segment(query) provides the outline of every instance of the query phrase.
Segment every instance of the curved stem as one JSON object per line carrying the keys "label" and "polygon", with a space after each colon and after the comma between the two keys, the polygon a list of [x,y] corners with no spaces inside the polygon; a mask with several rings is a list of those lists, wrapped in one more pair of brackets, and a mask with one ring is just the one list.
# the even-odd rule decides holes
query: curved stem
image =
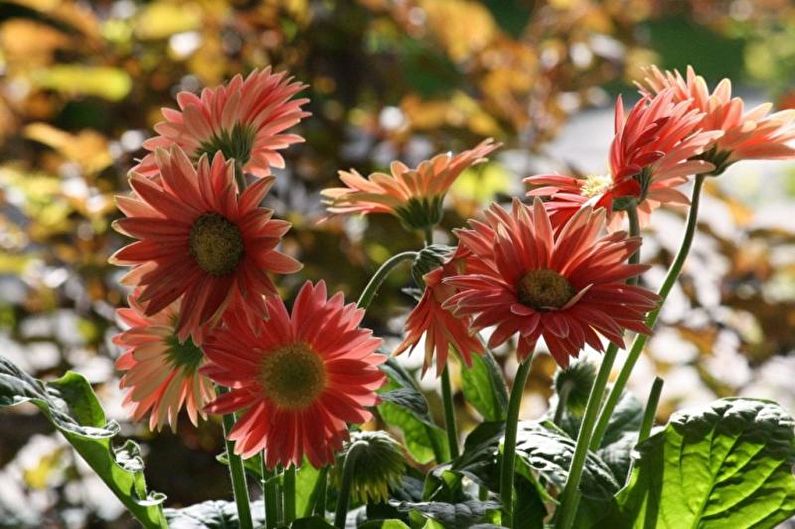
{"label": "curved stem", "polygon": [[342,481],[337,500],[337,504],[335,514],[335,521],[334,525],[339,529],[345,529],[345,525],[346,521],[354,470],[356,454],[356,442],[348,450],[343,464],[342,475]]}
{"label": "curved stem", "polygon": [[652,429],[664,381],[659,377],[655,377],[650,392],[645,409],[641,426],[638,436],[638,444],[648,438]]}
{"label": "curved stem", "polygon": [[321,469],[318,479],[318,483],[314,492],[314,503],[313,514],[319,516],[325,520],[326,510],[327,486],[329,467],[326,466]]}
{"label": "curved stem", "polygon": [[[241,529],[253,529],[253,524],[250,509],[250,502],[244,467],[241,458],[234,453],[234,442],[230,440],[228,436],[235,424],[235,418],[233,414],[226,414],[222,419],[224,436],[230,474],[235,501],[238,513],[239,523]],[[229,390],[222,386],[218,386],[218,393],[223,394]]]}
{"label": "curved stem", "polygon": [[[630,236],[640,236],[640,225],[637,210],[637,206],[634,204],[626,210],[629,223],[629,232]],[[627,261],[631,264],[640,264],[640,254],[641,250],[639,246],[636,252],[631,255]],[[636,276],[627,281],[628,284],[637,284],[639,278]]]}
{"label": "curved stem", "polygon": [[246,178],[242,168],[241,164],[236,161],[234,165],[235,172],[234,173],[236,183],[238,187],[238,192],[241,193],[244,191],[247,186]]}
{"label": "curved stem", "polygon": [[531,371],[533,356],[532,354],[519,365],[510,396],[500,471],[500,493],[503,505],[504,518],[501,524],[506,527],[513,527],[513,495],[515,460],[516,442],[518,427],[518,420],[522,398],[527,380]]}
{"label": "curved stem", "polygon": [[560,498],[560,509],[557,514],[555,528],[560,529],[571,529],[580,500],[580,496],[578,488],[582,477],[591,439],[591,435],[605,391],[608,379],[617,355],[618,347],[611,342],[604,355],[599,371],[592,387],[581,424],[573,457],[567,480]]}
{"label": "curved stem", "polygon": [[357,303],[358,308],[367,309],[372,301],[381,285],[391,271],[404,260],[414,259],[418,252],[406,251],[395,255],[382,264],[369,281],[362,293]]}
{"label": "curved stem", "polygon": [[284,470],[284,489],[283,493],[284,513],[284,523],[289,524],[296,519],[296,466],[292,464]]}
{"label": "curved stem", "polygon": [[[690,250],[696,231],[700,197],[705,175],[696,175],[685,231],[679,250],[658,292],[660,299],[658,307],[648,314],[646,320],[646,326],[653,330],[659,316],[661,308],[674,285],[677,281]],[[610,418],[630,377],[632,371],[648,339],[648,335],[638,334],[635,339],[629,351],[627,359],[616,380],[602,411],[593,436],[591,446],[598,446],[603,438]]]}
{"label": "curved stem", "polygon": [[556,426],[560,426],[567,403],[569,397],[573,386],[573,382],[568,382],[563,385],[558,396],[558,400],[553,419],[553,422]]}
{"label": "curved stem", "polygon": [[441,375],[442,394],[444,407],[445,423],[449,447],[449,452],[451,459],[456,459],[459,455],[458,437],[451,383],[449,371],[450,373],[449,365],[447,365]]}

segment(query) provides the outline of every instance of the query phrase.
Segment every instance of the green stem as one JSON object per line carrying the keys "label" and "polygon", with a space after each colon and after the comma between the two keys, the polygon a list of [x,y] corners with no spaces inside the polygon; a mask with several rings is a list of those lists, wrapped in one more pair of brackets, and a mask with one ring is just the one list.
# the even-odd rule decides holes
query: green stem
{"label": "green stem", "polygon": [[664,381],[659,377],[655,377],[647,402],[644,412],[642,423],[638,436],[638,444],[648,438],[651,432],[654,422]]}
{"label": "green stem", "polygon": [[395,255],[382,264],[369,281],[362,293],[357,303],[358,308],[367,309],[372,301],[381,285],[388,275],[397,265],[406,260],[412,260],[416,257],[417,253],[413,251],[407,251]]}
{"label": "green stem", "polygon": [[503,505],[504,518],[501,525],[509,528],[513,527],[513,495],[515,460],[516,442],[520,409],[523,393],[531,370],[533,354],[520,363],[513,385],[510,396],[506,426],[500,470],[500,493]]}
{"label": "green stem", "polygon": [[433,227],[427,225],[424,229],[424,233],[425,245],[428,246],[432,244],[433,238]]}
{"label": "green stem", "polygon": [[296,466],[292,464],[284,470],[284,495],[283,499],[284,505],[284,523],[289,524],[296,519]]}
{"label": "green stem", "polygon": [[238,187],[238,192],[241,193],[244,191],[247,186],[246,178],[240,163],[235,162],[234,166],[235,170],[234,176]]}
{"label": "green stem", "polygon": [[618,347],[612,343],[610,343],[603,357],[601,365],[594,383],[592,387],[581,424],[571,465],[569,475],[559,500],[560,507],[556,519],[556,529],[571,529],[580,499],[578,487],[584,470],[584,466],[587,456],[592,432],[605,391],[609,376],[617,355]]}
{"label": "green stem", "polygon": [[343,464],[342,475],[342,481],[337,500],[337,504],[335,514],[335,521],[334,525],[339,529],[345,529],[345,526],[351,490],[356,456],[357,458],[356,449],[357,442],[349,447]]}
{"label": "green stem", "polygon": [[567,402],[574,384],[570,382],[566,382],[561,389],[558,395],[558,401],[553,418],[553,422],[556,426],[560,426],[567,403]]}
{"label": "green stem", "polygon": [[[244,467],[241,458],[234,453],[234,442],[229,440],[228,436],[235,424],[235,419],[234,414],[226,414],[222,419],[224,436],[230,474],[234,496],[238,513],[239,525],[241,529],[253,529],[253,524],[250,509],[250,503]],[[222,386],[218,386],[218,393],[223,394],[229,390]]]}
{"label": "green stem", "polygon": [[449,452],[451,459],[456,459],[459,455],[458,437],[455,413],[449,370],[449,366],[445,366],[445,368],[441,375],[442,394],[446,428],[449,447]]}
{"label": "green stem", "polygon": [[[647,327],[653,329],[658,319],[661,308],[674,285],[677,281],[692,245],[696,230],[701,191],[705,177],[705,175],[696,175],[684,236],[678,252],[658,292],[660,299],[658,306],[647,315],[646,322]],[[627,359],[616,380],[605,404],[593,435],[591,447],[599,446],[605,434],[610,417],[613,412],[628,381],[632,371],[648,339],[648,335],[638,334],[633,342],[628,354]]]}
{"label": "green stem", "polygon": [[[626,210],[629,223],[629,232],[630,236],[640,236],[640,225],[637,210],[637,206],[634,204]],[[640,247],[628,259],[629,264],[640,264],[640,254],[641,250]],[[628,284],[637,284],[639,278],[636,276],[627,281]]]}
{"label": "green stem", "polygon": [[327,487],[329,467],[327,466],[321,469],[315,492],[313,514],[322,518],[325,519],[326,511],[326,507]]}
{"label": "green stem", "polygon": [[277,507],[278,497],[278,493],[276,488],[277,480],[275,473],[267,469],[265,462],[265,454],[263,451],[261,468],[262,474],[263,498],[265,513],[266,529],[274,529],[278,524],[278,511]]}

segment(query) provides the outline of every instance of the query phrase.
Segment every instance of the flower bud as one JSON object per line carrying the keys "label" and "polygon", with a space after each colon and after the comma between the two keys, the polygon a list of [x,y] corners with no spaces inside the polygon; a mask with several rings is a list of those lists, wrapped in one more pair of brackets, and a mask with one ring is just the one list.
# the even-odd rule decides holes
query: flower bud
{"label": "flower bud", "polygon": [[357,501],[362,503],[387,501],[389,494],[389,490],[399,485],[405,470],[405,461],[400,445],[389,435],[382,431],[363,431],[351,433],[351,439],[345,446],[340,456],[340,464],[336,465],[334,477],[338,487],[342,484],[342,461],[348,460],[346,466],[353,465],[350,470],[352,478],[351,485],[351,495]]}
{"label": "flower bud", "polygon": [[426,247],[419,251],[412,265],[411,272],[412,277],[416,284],[424,288],[425,284],[423,278],[426,274],[443,265],[455,252],[455,248],[449,246],[437,244],[426,246]]}
{"label": "flower bud", "polygon": [[554,378],[553,385],[560,400],[566,394],[566,409],[571,413],[579,416],[583,414],[586,408],[591,389],[594,383],[596,376],[596,369],[594,364],[582,360],[578,360],[571,363],[567,368],[558,370]]}

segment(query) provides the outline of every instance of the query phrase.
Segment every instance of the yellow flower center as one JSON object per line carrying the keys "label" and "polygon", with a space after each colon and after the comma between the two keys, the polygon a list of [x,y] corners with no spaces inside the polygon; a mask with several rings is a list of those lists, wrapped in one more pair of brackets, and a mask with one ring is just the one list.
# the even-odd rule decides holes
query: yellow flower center
{"label": "yellow flower center", "polygon": [[198,217],[191,229],[189,239],[189,251],[201,269],[214,276],[221,276],[233,272],[242,258],[244,249],[243,240],[239,228],[220,214],[214,213],[208,213]]}
{"label": "yellow flower center", "polygon": [[539,310],[562,308],[576,293],[575,289],[564,276],[551,269],[537,269],[529,272],[522,277],[517,288],[518,299],[524,305]]}
{"label": "yellow flower center", "polygon": [[581,194],[586,197],[590,198],[604,193],[610,186],[612,182],[612,178],[608,175],[589,175],[585,180],[581,188]]}
{"label": "yellow flower center", "polygon": [[265,396],[279,407],[294,410],[304,409],[312,404],[320,393],[325,389],[327,380],[324,362],[318,354],[308,345],[304,343],[294,343],[270,351],[261,363],[260,380]]}

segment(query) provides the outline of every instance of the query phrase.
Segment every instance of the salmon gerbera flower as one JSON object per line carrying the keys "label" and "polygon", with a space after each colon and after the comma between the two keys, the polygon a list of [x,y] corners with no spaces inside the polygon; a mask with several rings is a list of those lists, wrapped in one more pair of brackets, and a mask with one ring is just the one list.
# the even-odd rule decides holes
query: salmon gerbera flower
{"label": "salmon gerbera flower", "polygon": [[435,226],[441,220],[443,200],[449,189],[464,170],[472,166],[487,161],[486,157],[501,145],[488,138],[474,148],[455,155],[451,153],[440,154],[421,163],[413,169],[398,161],[391,163],[390,174],[376,172],[365,178],[355,170],[339,172],[340,178],[347,187],[325,189],[322,193],[327,200],[329,212],[336,214],[361,213],[366,214],[385,213],[397,216],[408,230],[422,230]]}
{"label": "salmon gerbera flower", "polygon": [[722,79],[711,94],[704,78],[696,74],[692,67],[688,65],[685,78],[676,70],[663,72],[653,65],[647,72],[644,82],[638,85],[643,95],[653,96],[671,89],[675,102],[688,102],[690,107],[704,113],[699,126],[705,130],[711,129],[723,131],[723,135],[703,157],[718,166],[717,174],[734,162],[745,159],[795,159],[795,148],[790,144],[795,138],[795,110],[789,109],[770,114],[772,103],[764,103],[746,111],[741,97],[732,97],[731,80]]}
{"label": "salmon gerbera flower", "polygon": [[192,333],[195,338],[204,325],[216,323],[230,303],[243,306],[255,314],[266,314],[263,296],[277,292],[267,272],[286,274],[298,271],[302,266],[296,260],[278,251],[276,247],[290,227],[288,222],[272,219],[272,210],[258,207],[275,179],[271,176],[261,179],[238,194],[234,179],[234,166],[218,152],[211,162],[203,155],[195,169],[186,154],[176,146],[169,151],[158,149],[156,159],[160,179],[156,182],[134,172],[129,179],[135,195],[117,197],[118,206],[128,217],[114,221],[114,227],[120,232],[138,240],[116,252],[111,258],[112,263],[136,267],[130,273],[142,290],[138,299],[147,316],[152,316],[182,296],[182,308],[176,325],[178,337],[183,341]]}
{"label": "salmon gerbera flower", "polygon": [[652,211],[663,203],[688,204],[688,198],[675,188],[687,181],[689,176],[712,171],[716,166],[698,157],[722,135],[722,131],[704,130],[700,126],[705,113],[690,107],[690,101],[676,101],[674,90],[665,90],[654,96],[646,96],[635,104],[625,119],[623,102],[619,95],[615,109],[615,134],[610,151],[610,174],[578,178],[554,174],[535,175],[524,179],[525,183],[535,186],[527,195],[549,198],[546,204],[556,225],[571,217],[585,204],[606,208],[610,220],[614,219],[614,211],[627,208],[627,199],[636,205],[642,222],[646,222]]}
{"label": "salmon gerbera flower", "polygon": [[166,423],[176,432],[178,415],[181,409],[185,409],[191,422],[197,426],[199,416],[206,418],[203,407],[216,397],[213,382],[200,373],[199,369],[205,362],[204,353],[189,338],[183,342],[177,336],[175,327],[180,311],[180,302],[176,301],[155,315],[147,316],[135,293],[128,298],[130,307],[117,310],[118,318],[127,329],[114,337],[113,342],[124,350],[116,363],[117,368],[124,372],[119,386],[127,391],[123,404],[132,408],[133,420],[140,421],[149,413],[149,429],[160,430]]}
{"label": "salmon gerbera flower", "polygon": [[219,397],[205,408],[212,413],[225,414],[245,410],[229,434],[229,439],[235,441],[235,453],[247,458],[265,449],[266,466],[300,464],[305,455],[316,469],[333,463],[335,454],[348,438],[347,423],[362,423],[371,419],[371,413],[364,408],[377,404],[375,391],[383,385],[385,377],[378,367],[387,357],[375,352],[382,340],[372,336],[372,331],[358,327],[365,313],[351,304],[345,305],[342,293],[337,293],[328,300],[325,283],[321,281],[315,286],[308,282],[301,288],[290,315],[281,299],[274,296],[267,299],[269,319],[258,319],[259,330],[237,323],[243,319],[231,319],[206,337],[205,352],[211,362],[202,370],[215,381],[233,389]]}
{"label": "salmon gerbera flower", "polygon": [[269,67],[261,71],[255,70],[245,78],[237,74],[227,85],[204,89],[200,96],[184,91],[177,94],[178,110],[163,108],[165,120],[154,126],[158,136],[146,140],[142,146],[151,152],[132,171],[151,177],[158,176],[154,150],[178,145],[195,161],[204,153],[212,158],[219,151],[228,159],[234,159],[244,172],[260,177],[269,176],[271,167],[284,168],[284,160],[278,151],[304,140],[301,136],[283,132],[310,114],[300,109],[309,99],[290,99],[307,86],[286,77],[286,72],[273,73]]}
{"label": "salmon gerbera flower", "polygon": [[554,230],[543,203],[536,199],[531,207],[515,200],[511,213],[495,204],[486,211],[485,222],[491,229],[491,244],[483,244],[487,230],[460,229],[460,244],[466,245],[472,253],[471,259],[485,263],[474,273],[466,273],[447,278],[445,282],[459,290],[444,304],[458,314],[472,316],[472,327],[479,330],[496,326],[489,340],[489,347],[496,347],[518,334],[517,356],[522,361],[531,354],[539,337],[543,337],[550,352],[560,366],[567,367],[570,357],[577,357],[585,343],[602,352],[604,346],[597,333],[622,347],[624,328],[641,333],[650,333],[644,322],[644,314],[656,306],[659,297],[645,289],[626,284],[626,280],[646,270],[647,266],[626,263],[627,258],[639,248],[641,240],[619,231],[602,236],[606,223],[606,210],[583,207],[558,230]]}

